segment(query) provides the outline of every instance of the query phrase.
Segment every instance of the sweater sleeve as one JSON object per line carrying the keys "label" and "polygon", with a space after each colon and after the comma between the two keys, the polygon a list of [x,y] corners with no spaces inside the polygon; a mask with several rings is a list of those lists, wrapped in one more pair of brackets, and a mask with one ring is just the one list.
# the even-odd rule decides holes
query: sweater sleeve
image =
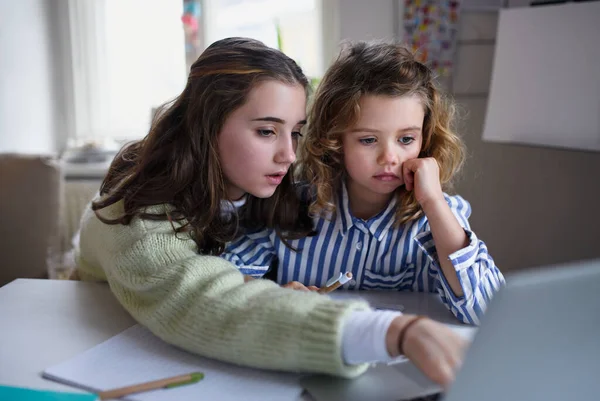
{"label": "sweater sleeve", "polygon": [[83,217],[77,258],[82,278],[106,278],[114,295],[136,320],[165,341],[200,355],[238,364],[261,368],[294,371],[320,372],[345,377],[353,377],[363,372],[368,365],[349,365],[344,363],[341,350],[343,323],[349,312],[368,309],[367,303],[335,301],[319,294],[285,289],[268,280],[253,280],[244,284],[243,276],[233,264],[219,257],[199,255],[194,241],[186,234],[176,234],[169,222],[135,219],[128,225],[106,225],[99,220],[89,209]]}

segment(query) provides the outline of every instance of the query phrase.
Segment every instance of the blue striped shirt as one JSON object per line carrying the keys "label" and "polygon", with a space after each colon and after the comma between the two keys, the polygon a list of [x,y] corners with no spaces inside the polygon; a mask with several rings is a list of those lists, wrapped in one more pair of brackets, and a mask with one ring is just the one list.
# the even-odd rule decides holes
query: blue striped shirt
{"label": "blue striped shirt", "polygon": [[314,217],[314,225],[318,235],[288,242],[298,251],[287,248],[273,230],[265,230],[244,235],[229,244],[222,256],[238,266],[243,274],[259,278],[267,271],[274,258],[278,259],[277,283],[284,284],[295,280],[307,285],[324,286],[328,279],[350,270],[355,278],[343,287],[349,290],[391,290],[433,292],[439,294],[442,301],[460,321],[477,325],[493,295],[504,282],[503,276],[488,253],[487,247],[470,229],[468,221],[471,211],[469,203],[461,197],[445,195],[445,199],[469,238],[469,245],[455,252],[449,258],[456,270],[464,295],[456,297],[440,268],[434,243],[427,219],[423,216],[400,227],[393,227],[396,201],[395,197],[381,213],[366,221],[352,216],[349,207],[347,192],[344,187],[337,203],[337,211],[333,218]]}

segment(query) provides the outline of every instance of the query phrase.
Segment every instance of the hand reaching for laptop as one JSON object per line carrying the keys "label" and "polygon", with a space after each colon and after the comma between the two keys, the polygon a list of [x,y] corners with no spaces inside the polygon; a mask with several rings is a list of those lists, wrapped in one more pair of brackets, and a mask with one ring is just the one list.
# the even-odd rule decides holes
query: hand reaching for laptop
{"label": "hand reaching for laptop", "polygon": [[[386,336],[386,346],[390,355],[395,356],[403,354],[415,364],[429,378],[440,385],[447,388],[454,380],[456,372],[460,368],[468,342],[445,325],[424,316],[405,314],[394,319]],[[282,286],[282,287],[305,291],[319,291],[316,286],[306,286],[299,282],[293,281]]]}
{"label": "hand reaching for laptop", "polygon": [[[409,359],[427,376],[433,381],[446,388],[453,382],[457,371],[461,365],[468,342],[445,325],[424,316],[404,314],[394,319],[386,336],[386,345],[391,356],[397,356],[402,353]],[[297,281],[293,281],[281,287],[305,291],[318,291],[316,286],[305,286]]]}
{"label": "hand reaching for laptop", "polygon": [[[453,382],[457,371],[461,365],[468,342],[445,325],[423,316],[404,314],[394,319],[388,330],[386,337],[386,346],[389,354],[394,357],[403,354],[409,359],[427,376],[433,381],[446,388]],[[307,286],[297,281],[293,281],[281,286],[285,288],[303,291],[319,291],[317,286]],[[254,279],[245,275],[245,282]]]}
{"label": "hand reaching for laptop", "polygon": [[416,365],[427,376],[435,382],[446,388],[453,382],[456,372],[460,368],[468,342],[447,326],[426,317],[411,315],[402,315],[393,320],[386,337],[386,344],[390,355],[396,356],[402,353]]}

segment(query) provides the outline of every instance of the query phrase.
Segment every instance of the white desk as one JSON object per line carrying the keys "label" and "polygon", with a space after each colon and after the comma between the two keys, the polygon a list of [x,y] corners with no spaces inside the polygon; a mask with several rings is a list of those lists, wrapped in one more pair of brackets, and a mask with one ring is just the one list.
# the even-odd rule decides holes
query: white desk
{"label": "white desk", "polygon": [[[116,300],[105,283],[93,283],[74,281],[26,279],[18,279],[0,288],[0,384],[51,390],[78,391],[73,388],[43,379],[40,373],[45,369],[68,359],[104,341],[135,324],[135,322]],[[457,324],[456,320],[435,295],[418,293],[397,293],[399,303],[404,305],[404,312],[424,314],[442,322]],[[376,302],[379,294],[368,294]],[[310,399],[304,395],[303,400]]]}

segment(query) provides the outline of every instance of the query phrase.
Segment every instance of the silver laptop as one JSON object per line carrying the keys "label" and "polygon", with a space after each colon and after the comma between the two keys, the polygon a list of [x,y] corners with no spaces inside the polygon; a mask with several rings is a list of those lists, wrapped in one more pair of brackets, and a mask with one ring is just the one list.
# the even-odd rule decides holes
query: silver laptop
{"label": "silver laptop", "polygon": [[571,401],[600,399],[600,260],[536,269],[508,276],[506,286],[495,296],[467,353],[464,364],[447,394],[441,394],[440,389],[423,376],[411,363],[375,366],[354,381],[323,376],[307,376],[301,382],[316,401],[390,401],[422,399],[441,399],[445,401],[501,401],[510,400]]}

